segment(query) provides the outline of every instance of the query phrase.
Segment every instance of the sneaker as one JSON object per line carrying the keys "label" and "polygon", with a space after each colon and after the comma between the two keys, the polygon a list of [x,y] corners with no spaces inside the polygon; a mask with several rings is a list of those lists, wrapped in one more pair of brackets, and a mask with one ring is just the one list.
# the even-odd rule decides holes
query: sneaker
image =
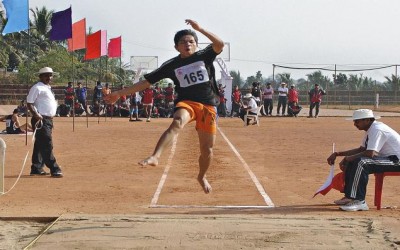
{"label": "sneaker", "polygon": [[341,210],[346,211],[368,211],[369,209],[369,208],[366,203],[365,200],[361,201],[357,200],[353,200],[345,205],[341,206],[340,207]]}
{"label": "sneaker", "polygon": [[30,175],[33,176],[40,176],[47,175],[49,174],[42,169],[39,170],[31,170]]}
{"label": "sneaker", "polygon": [[334,203],[338,205],[345,205],[352,201],[353,201],[353,200],[349,198],[344,197],[338,200],[335,200]]}
{"label": "sneaker", "polygon": [[148,118],[147,117],[146,122],[150,122],[150,118]]}
{"label": "sneaker", "polygon": [[62,178],[63,176],[62,172],[60,171],[62,170],[57,170],[56,172],[52,173],[51,172],[51,177],[56,178]]}

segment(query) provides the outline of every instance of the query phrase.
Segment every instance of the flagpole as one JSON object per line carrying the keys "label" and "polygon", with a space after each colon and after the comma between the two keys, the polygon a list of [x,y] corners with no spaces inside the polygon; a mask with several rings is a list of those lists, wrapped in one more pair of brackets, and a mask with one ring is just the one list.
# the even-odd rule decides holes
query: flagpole
{"label": "flagpole", "polygon": [[[101,67],[101,57],[100,55],[99,62],[99,81],[101,84],[101,72],[102,74]],[[100,122],[100,112],[101,104],[101,100],[99,100],[99,105],[98,120],[98,125]]]}
{"label": "flagpole", "polygon": [[74,57],[74,51],[73,36],[71,40],[72,48],[71,58],[72,68],[72,86],[74,95],[73,96],[72,112],[73,118],[73,133],[75,130],[75,79],[76,81],[75,76]]}
{"label": "flagpole", "polygon": [[[28,18],[28,52],[27,69],[27,84],[26,82],[27,88],[27,96],[29,93],[29,83],[30,65],[30,56],[29,56],[31,53],[30,34],[30,30],[29,17]],[[27,102],[25,102],[24,107],[25,105],[26,115],[26,123],[25,123],[27,126],[26,125],[25,138],[25,145],[27,145],[28,141],[28,123],[29,112],[27,106]],[[34,125],[32,123],[32,129]]]}

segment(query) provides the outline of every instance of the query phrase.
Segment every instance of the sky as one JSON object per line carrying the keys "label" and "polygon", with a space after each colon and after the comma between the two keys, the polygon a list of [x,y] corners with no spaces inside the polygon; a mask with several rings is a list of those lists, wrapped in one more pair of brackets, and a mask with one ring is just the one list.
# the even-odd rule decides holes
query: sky
{"label": "sky", "polygon": [[[383,65],[400,64],[400,30],[398,29],[400,20],[400,1],[396,0],[221,0],[190,1],[186,0],[116,0],[110,1],[88,0],[29,0],[30,8],[46,6],[49,10],[60,11],[72,6],[72,17],[73,23],[86,17],[87,27],[91,26],[94,31],[107,29],[108,39],[122,36],[123,62],[129,63],[131,56],[158,56],[158,66],[178,53],[174,50],[173,37],[176,31],[190,27],[185,24],[184,20],[189,18],[195,20],[204,28],[216,34],[230,45],[229,59],[226,63],[228,70],[239,71],[244,79],[260,70],[264,78],[273,74],[273,64],[297,67],[328,67],[333,69],[336,63],[337,69],[362,68],[369,68]],[[364,76],[370,76],[379,81],[383,81],[385,75],[395,74],[395,66],[387,70],[379,70],[364,72]],[[298,79],[314,71],[291,70],[275,67],[275,73],[291,73],[293,78]],[[198,34],[200,43],[209,42],[205,36]],[[323,75],[332,76],[332,72],[323,71]]]}

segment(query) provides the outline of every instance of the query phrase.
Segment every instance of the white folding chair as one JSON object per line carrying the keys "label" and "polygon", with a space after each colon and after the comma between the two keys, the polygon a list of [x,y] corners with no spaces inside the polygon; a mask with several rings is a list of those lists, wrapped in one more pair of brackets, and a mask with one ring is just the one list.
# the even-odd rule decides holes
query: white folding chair
{"label": "white folding chair", "polygon": [[249,114],[249,110],[248,109],[244,117],[244,126],[249,126],[247,125],[247,121],[248,119],[252,120],[250,122],[250,125],[252,121],[254,126],[254,124],[257,124],[258,127],[260,122],[259,120],[259,116],[261,116],[261,111],[263,107],[263,105],[260,105],[257,109],[257,110],[256,114]]}

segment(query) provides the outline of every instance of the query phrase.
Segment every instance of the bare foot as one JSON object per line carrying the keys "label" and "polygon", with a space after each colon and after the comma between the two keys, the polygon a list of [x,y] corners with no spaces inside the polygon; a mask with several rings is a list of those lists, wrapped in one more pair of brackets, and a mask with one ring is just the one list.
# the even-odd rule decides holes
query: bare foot
{"label": "bare foot", "polygon": [[149,165],[153,166],[157,166],[158,164],[158,160],[155,156],[151,156],[137,163],[140,165],[143,166]]}
{"label": "bare foot", "polygon": [[203,178],[198,178],[198,182],[199,182],[203,189],[206,194],[210,193],[212,191],[212,187],[211,186],[208,182],[205,177]]}

